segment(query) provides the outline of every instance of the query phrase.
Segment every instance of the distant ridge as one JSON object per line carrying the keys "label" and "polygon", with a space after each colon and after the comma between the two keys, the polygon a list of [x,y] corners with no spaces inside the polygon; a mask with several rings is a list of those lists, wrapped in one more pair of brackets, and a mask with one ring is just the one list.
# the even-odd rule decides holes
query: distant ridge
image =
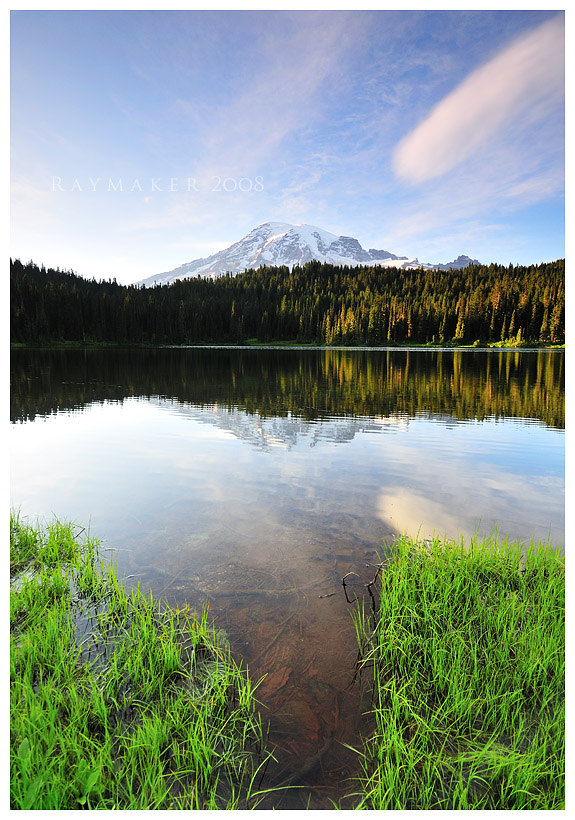
{"label": "distant ridge", "polygon": [[265,222],[252,230],[240,240],[227,248],[213,255],[186,263],[170,271],[154,275],[135,283],[141,285],[168,284],[177,280],[198,276],[215,279],[227,273],[235,275],[249,269],[254,269],[263,266],[286,266],[291,269],[294,265],[302,265],[313,260],[343,266],[376,265],[409,269],[421,268],[446,270],[463,268],[472,263],[479,264],[478,260],[462,255],[452,262],[443,264],[420,263],[417,258],[409,259],[405,256],[398,256],[386,250],[364,249],[356,238],[345,236],[339,236],[312,225]]}

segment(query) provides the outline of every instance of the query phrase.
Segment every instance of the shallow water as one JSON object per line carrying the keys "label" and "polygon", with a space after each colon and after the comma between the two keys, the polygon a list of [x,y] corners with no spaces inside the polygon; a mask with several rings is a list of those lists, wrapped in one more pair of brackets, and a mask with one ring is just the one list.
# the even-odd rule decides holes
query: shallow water
{"label": "shallow water", "polygon": [[246,663],[254,680],[267,675],[258,690],[279,762],[269,778],[304,786],[275,799],[280,808],[306,807],[330,808],[328,801],[354,789],[343,781],[357,772],[357,756],[341,744],[359,745],[359,734],[368,730],[358,685],[352,685],[356,648],[353,626],[341,584],[342,575],[353,570],[355,590],[362,595],[379,556],[396,533],[457,536],[491,531],[528,541],[548,537],[561,546],[564,541],[564,352],[221,349],[203,348],[123,351],[13,351],[11,392],[12,450],[11,503],[25,515],[67,518],[88,525],[118,563],[128,585],[137,582],[174,604],[210,605],[210,612],[229,633],[235,656]]}

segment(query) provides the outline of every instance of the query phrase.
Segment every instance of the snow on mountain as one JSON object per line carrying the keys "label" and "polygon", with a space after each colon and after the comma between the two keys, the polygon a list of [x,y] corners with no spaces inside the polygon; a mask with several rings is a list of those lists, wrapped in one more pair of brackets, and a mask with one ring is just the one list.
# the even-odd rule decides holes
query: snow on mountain
{"label": "snow on mountain", "polygon": [[185,405],[175,399],[157,398],[151,397],[150,402],[163,410],[182,415],[203,424],[211,424],[232,434],[239,440],[268,452],[280,449],[287,450],[345,443],[352,441],[357,435],[367,433],[371,434],[396,432],[407,427],[410,421],[404,416],[398,415],[368,417],[331,417],[327,419],[318,418],[311,422],[295,413],[276,417],[265,417],[257,413],[250,413],[235,407],[227,407],[216,404],[199,406]]}
{"label": "snow on mountain", "polygon": [[235,275],[246,270],[267,266],[286,266],[290,268],[315,260],[339,266],[345,265],[354,266],[365,264],[407,268],[448,269],[452,267],[464,267],[474,261],[465,256],[459,256],[453,263],[433,265],[419,262],[417,258],[399,257],[385,250],[363,249],[357,239],[345,236],[338,236],[315,226],[304,224],[293,225],[279,222],[266,222],[253,229],[243,238],[226,249],[206,258],[197,259],[165,273],[156,274],[135,284],[147,286],[158,284],[168,284],[176,280],[199,276],[203,278],[216,278],[227,273]]}
{"label": "snow on mountain", "polygon": [[459,255],[456,260],[446,264],[438,264],[433,267],[443,270],[456,269],[461,269],[466,267],[471,264],[480,264],[478,260],[471,259],[469,256],[463,255]]}

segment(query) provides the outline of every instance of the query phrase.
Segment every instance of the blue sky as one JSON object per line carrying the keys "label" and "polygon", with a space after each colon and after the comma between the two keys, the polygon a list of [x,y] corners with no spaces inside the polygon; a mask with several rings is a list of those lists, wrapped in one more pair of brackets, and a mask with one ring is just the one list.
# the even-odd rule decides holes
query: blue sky
{"label": "blue sky", "polygon": [[363,245],[430,262],[447,262],[462,253],[486,262],[530,264],[564,257],[564,14],[557,11],[17,11],[11,13],[11,256],[72,270],[84,276],[132,282],[221,250],[264,221],[304,222],[357,238]]}

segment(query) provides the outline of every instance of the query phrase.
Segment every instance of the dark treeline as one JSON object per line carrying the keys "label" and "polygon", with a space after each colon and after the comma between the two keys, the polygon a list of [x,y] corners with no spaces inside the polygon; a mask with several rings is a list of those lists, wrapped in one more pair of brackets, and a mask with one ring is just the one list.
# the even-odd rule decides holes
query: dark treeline
{"label": "dark treeline", "polygon": [[376,267],[349,268],[311,262],[290,271],[287,267],[254,269],[234,277],[227,275],[213,281],[197,278],[149,288],[119,285],[114,281],[85,280],[71,272],[49,269],[11,260],[11,341],[25,343],[70,341],[160,344],[241,343],[254,338],[262,342],[289,341],[327,345],[379,345],[409,343],[463,344],[507,342],[511,343],[564,344],[565,260],[530,266],[471,265],[462,270],[438,271],[392,269]]}

